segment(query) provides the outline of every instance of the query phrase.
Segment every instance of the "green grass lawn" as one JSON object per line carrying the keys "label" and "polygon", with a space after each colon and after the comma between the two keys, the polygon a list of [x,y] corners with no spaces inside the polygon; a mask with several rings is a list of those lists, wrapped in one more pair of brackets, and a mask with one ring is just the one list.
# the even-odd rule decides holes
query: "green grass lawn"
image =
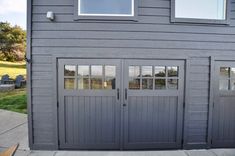
{"label": "green grass lawn", "polygon": [[0,109],[4,109],[7,110],[22,113],[27,113],[27,102],[26,93],[26,89],[16,89],[16,90],[8,92],[0,92]]}
{"label": "green grass lawn", "polygon": [[2,75],[8,74],[11,77],[9,78],[15,79],[17,75],[24,75],[22,76],[26,77],[26,66],[25,62],[13,63],[12,62],[0,61],[0,79]]}
{"label": "green grass lawn", "polygon": [[[22,113],[27,113],[27,106],[26,89],[15,89],[17,90],[6,92],[0,92],[0,109],[3,109],[17,112]],[[7,74],[11,77],[9,78],[15,79],[17,75],[24,75],[22,76],[26,77],[26,66],[25,62],[11,63],[13,62],[0,61],[0,78],[1,80],[1,76]]]}

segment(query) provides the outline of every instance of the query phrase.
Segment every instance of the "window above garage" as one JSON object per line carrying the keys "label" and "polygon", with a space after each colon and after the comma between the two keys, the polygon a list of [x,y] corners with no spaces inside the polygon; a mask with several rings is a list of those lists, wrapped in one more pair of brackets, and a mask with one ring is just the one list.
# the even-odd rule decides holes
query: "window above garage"
{"label": "window above garage", "polygon": [[174,22],[179,22],[198,23],[207,23],[224,24],[228,24],[228,18],[229,20],[228,13],[229,9],[228,8],[228,2],[229,0],[179,0],[172,0],[172,6],[171,4],[172,9],[171,16],[171,21]]}
{"label": "window above garage", "polygon": [[94,0],[77,0],[76,8],[75,13],[77,14],[77,18],[80,19],[98,19],[103,20],[101,19],[107,20],[105,19],[114,20],[132,20],[136,17],[137,13],[137,5],[136,1],[138,0],[98,0],[100,1]]}

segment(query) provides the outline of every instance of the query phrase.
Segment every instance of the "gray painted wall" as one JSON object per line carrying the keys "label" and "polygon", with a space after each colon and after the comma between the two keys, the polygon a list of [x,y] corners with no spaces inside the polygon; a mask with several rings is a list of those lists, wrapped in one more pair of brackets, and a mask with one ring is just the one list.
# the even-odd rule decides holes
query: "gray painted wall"
{"label": "gray painted wall", "polygon": [[[31,148],[36,149],[56,149],[58,144],[57,135],[57,120],[56,103],[54,99],[56,93],[55,86],[55,56],[85,57],[130,58],[189,58],[187,71],[188,75],[186,89],[187,93],[186,108],[185,132],[184,141],[185,148],[207,147],[208,139],[208,111],[209,104],[210,56],[235,56],[235,0],[231,0],[230,20],[230,25],[170,23],[170,0],[139,0],[139,11],[138,22],[118,21],[96,21],[92,20],[86,21],[73,21],[73,0],[32,0],[32,29],[31,33],[32,45],[31,51],[32,59],[32,81],[31,85],[32,89],[31,99],[32,105],[32,127],[33,127]],[[46,19],[46,11],[52,11],[56,14],[56,19],[53,23]]]}

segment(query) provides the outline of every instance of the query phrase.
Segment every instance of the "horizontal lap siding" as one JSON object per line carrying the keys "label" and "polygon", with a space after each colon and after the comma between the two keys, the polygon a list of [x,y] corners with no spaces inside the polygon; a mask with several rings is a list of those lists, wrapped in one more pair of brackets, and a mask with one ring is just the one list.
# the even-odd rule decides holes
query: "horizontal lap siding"
{"label": "horizontal lap siding", "polygon": [[[53,55],[60,54],[65,54],[71,57],[73,56],[96,57],[101,58],[104,56],[108,57],[131,58],[157,58],[162,55],[166,58],[174,56],[179,57],[194,55],[206,56],[215,55],[219,56],[222,52],[226,55],[233,55],[235,48],[235,0],[232,0],[231,7],[231,24],[228,26],[221,25],[197,24],[176,24],[170,23],[170,0],[140,0],[138,22],[106,21],[73,21],[73,0],[33,0],[32,31],[32,94],[34,137],[34,143],[38,145],[56,145],[57,141],[54,134],[56,129],[55,124],[56,115],[54,111],[55,103],[53,100],[54,91],[53,89],[54,85],[53,68],[52,64]],[[194,58],[190,67],[195,70],[190,73],[190,89],[189,114],[190,117],[188,125],[188,143],[197,143],[206,142],[207,132],[208,96],[209,80],[209,60],[206,58],[200,59]],[[56,14],[56,19],[53,23],[46,19],[46,11],[52,11]]]}
{"label": "horizontal lap siding", "polygon": [[188,133],[187,132],[188,143],[206,143],[207,141],[208,117],[209,95],[209,58],[192,58],[190,59],[190,63],[189,74],[190,72],[189,81],[189,95],[188,112],[189,116],[188,123],[187,127]]}
{"label": "horizontal lap siding", "polygon": [[54,131],[55,130],[54,119],[55,118],[53,110],[54,110],[53,105],[53,99],[52,83],[53,85],[52,76],[52,65],[51,56],[49,55],[34,55],[33,53],[32,57],[33,61],[32,68],[32,102],[33,106],[32,108],[33,116],[34,140],[34,144],[39,144],[37,145],[46,144],[55,144]]}

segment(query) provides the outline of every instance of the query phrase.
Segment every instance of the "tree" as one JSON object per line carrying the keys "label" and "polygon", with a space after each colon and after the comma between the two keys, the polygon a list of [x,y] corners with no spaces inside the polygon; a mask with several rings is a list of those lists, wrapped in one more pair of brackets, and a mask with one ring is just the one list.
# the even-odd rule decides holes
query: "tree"
{"label": "tree", "polygon": [[21,61],[23,60],[25,56],[26,46],[26,31],[24,31],[21,27],[17,26],[12,26],[8,23],[0,22],[0,58],[1,60],[10,61]]}

